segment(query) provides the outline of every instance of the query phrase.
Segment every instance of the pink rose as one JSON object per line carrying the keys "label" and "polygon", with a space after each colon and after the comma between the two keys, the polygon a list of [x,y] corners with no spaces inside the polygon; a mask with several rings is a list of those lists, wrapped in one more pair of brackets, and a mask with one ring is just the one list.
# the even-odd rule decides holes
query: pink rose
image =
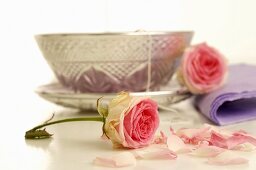
{"label": "pink rose", "polygon": [[106,135],[112,142],[115,147],[139,148],[149,145],[152,141],[155,133],[159,125],[159,121],[158,108],[157,103],[152,100],[148,98],[134,97],[130,97],[129,93],[121,92],[109,103],[108,108],[108,113],[106,117],[104,127],[104,131]]}
{"label": "pink rose", "polygon": [[187,86],[190,92],[196,94],[200,94],[207,93],[214,90],[218,88],[224,84],[227,71],[227,64],[226,60],[222,54],[221,54],[215,49],[209,46],[205,43],[203,43],[190,47],[185,50],[180,66],[178,70],[178,79],[181,84]]}

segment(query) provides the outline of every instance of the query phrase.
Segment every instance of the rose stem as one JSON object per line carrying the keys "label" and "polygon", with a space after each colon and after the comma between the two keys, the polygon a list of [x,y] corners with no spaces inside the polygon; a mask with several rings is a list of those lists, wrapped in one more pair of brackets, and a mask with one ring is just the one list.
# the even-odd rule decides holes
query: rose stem
{"label": "rose stem", "polygon": [[81,121],[98,121],[103,122],[103,117],[98,116],[96,117],[87,117],[75,118],[71,118],[63,119],[59,120],[46,123],[39,125],[31,129],[31,131],[33,131],[41,128],[47,126],[55,124],[68,122]]}
{"label": "rose stem", "polygon": [[104,122],[104,118],[99,116],[95,117],[87,117],[73,118],[69,118],[53,121],[44,123],[40,125],[36,126],[30,130],[27,131],[25,137],[25,138],[30,139],[28,138],[32,139],[31,138],[30,136],[32,132],[33,136],[32,138],[40,138],[41,136],[45,137],[49,137],[52,135],[50,134],[44,130],[41,130],[39,133],[37,130],[43,127],[44,127],[55,124],[68,122],[81,121],[97,121],[105,123]]}

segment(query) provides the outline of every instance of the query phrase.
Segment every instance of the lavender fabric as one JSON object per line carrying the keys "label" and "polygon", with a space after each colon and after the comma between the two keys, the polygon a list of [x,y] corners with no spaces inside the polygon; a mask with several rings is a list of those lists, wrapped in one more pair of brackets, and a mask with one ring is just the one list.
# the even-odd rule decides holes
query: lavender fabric
{"label": "lavender fabric", "polygon": [[195,104],[204,115],[214,122],[219,125],[224,125],[255,119],[256,117],[256,66],[243,64],[233,65],[229,67],[229,74],[227,84],[223,87],[215,91],[208,94],[196,97]]}

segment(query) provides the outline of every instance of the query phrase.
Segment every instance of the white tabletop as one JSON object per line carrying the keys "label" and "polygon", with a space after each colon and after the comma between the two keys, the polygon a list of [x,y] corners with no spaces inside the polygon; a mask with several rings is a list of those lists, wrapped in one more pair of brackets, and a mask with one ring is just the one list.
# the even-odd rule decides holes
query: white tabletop
{"label": "white tabletop", "polygon": [[[0,170],[15,170],[19,169],[30,170],[66,170],[73,169],[77,170],[94,169],[106,169],[108,168],[96,166],[91,163],[96,156],[105,156],[121,152],[120,150],[113,150],[111,143],[102,140],[100,137],[102,133],[101,128],[102,124],[98,122],[74,122],[55,125],[46,128],[49,132],[54,134],[53,138],[40,140],[25,140],[24,135],[25,131],[40,123],[50,117],[53,112],[55,112],[55,119],[70,117],[96,115],[96,113],[82,112],[75,110],[64,108],[48,102],[42,99],[32,92],[26,94],[26,100],[22,100],[22,95],[7,101],[2,113],[3,117],[2,122],[0,126],[1,130],[0,149]],[[206,164],[206,158],[197,158],[187,155],[178,155],[177,160],[138,160],[136,166],[129,167],[121,169],[154,169],[161,168],[162,170],[167,169],[186,170],[189,168],[207,170],[217,169],[222,170],[231,168],[234,170],[239,169],[252,170],[256,169],[256,152],[238,152],[242,155],[249,159],[249,163],[244,165],[215,166]],[[178,114],[166,111],[160,111],[160,115],[161,121],[159,129],[166,131],[171,126],[175,129],[182,127],[199,127],[205,123],[210,123],[200,114],[193,107],[190,100],[188,100],[172,107],[178,109]],[[236,129],[243,129],[255,135],[256,121],[251,121],[223,127],[221,128]]]}

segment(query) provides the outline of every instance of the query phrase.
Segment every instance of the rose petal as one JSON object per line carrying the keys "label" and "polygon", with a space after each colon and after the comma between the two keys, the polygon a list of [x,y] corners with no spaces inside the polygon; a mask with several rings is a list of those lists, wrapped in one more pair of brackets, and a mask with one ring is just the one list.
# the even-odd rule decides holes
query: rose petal
{"label": "rose petal", "polygon": [[189,128],[179,129],[176,134],[181,138],[182,138],[185,143],[196,144],[198,144],[203,141],[208,141],[210,136],[210,130],[211,128],[207,126],[207,127],[200,128],[196,129]]}
{"label": "rose petal", "polygon": [[176,135],[176,133],[172,127],[169,128],[169,129],[172,135]]}
{"label": "rose petal", "polygon": [[242,157],[240,157],[236,154],[234,152],[228,151],[226,151],[222,153],[215,157],[211,158],[209,158],[207,163],[215,165],[226,165],[243,164],[248,163],[248,160]]}
{"label": "rose petal", "polygon": [[156,138],[155,138],[153,143],[156,144],[166,144],[167,140],[167,136],[163,133],[165,132],[160,131],[160,136],[156,136]]}
{"label": "rose petal", "polygon": [[93,164],[106,167],[121,167],[132,166],[136,165],[136,160],[133,154],[129,152],[123,152],[121,153],[120,153],[111,157],[108,156],[104,157],[96,157],[93,162]]}
{"label": "rose petal", "polygon": [[182,139],[175,135],[170,135],[167,139],[167,146],[170,150],[175,152],[176,153],[186,153],[191,151],[185,144]]}
{"label": "rose petal", "polygon": [[244,144],[237,145],[231,149],[233,150],[246,151],[247,152],[256,150],[256,146],[250,143],[242,143]]}
{"label": "rose petal", "polygon": [[223,148],[221,148],[214,146],[209,146],[203,145],[201,146],[195,150],[190,153],[190,155],[201,157],[214,157],[221,153],[225,151]]}
{"label": "rose petal", "polygon": [[227,148],[225,149],[229,148],[227,146],[226,140],[228,139],[226,137],[215,131],[212,131],[211,137],[210,139],[210,143],[215,146],[223,148]]}
{"label": "rose petal", "polygon": [[137,149],[133,151],[134,154],[136,158],[147,159],[173,159],[177,158],[177,157],[176,153],[175,153],[167,148],[167,147],[160,145],[152,145],[149,147],[141,149]]}
{"label": "rose petal", "polygon": [[217,131],[212,131],[212,135],[211,136],[210,141],[212,145],[217,146],[222,148],[231,149],[235,148],[238,144],[239,145],[246,143],[250,143],[256,146],[256,138],[253,136],[245,133],[235,132],[230,136],[225,136],[220,133],[216,132]]}
{"label": "rose petal", "polygon": [[[234,135],[228,139],[228,143],[229,145],[229,140],[236,140],[238,144],[239,144],[248,143],[246,142],[253,144],[255,147],[256,145],[256,137],[252,135],[245,133],[247,132],[242,131],[238,131],[236,132],[235,132],[231,135]],[[230,147],[232,147],[231,145]]]}

